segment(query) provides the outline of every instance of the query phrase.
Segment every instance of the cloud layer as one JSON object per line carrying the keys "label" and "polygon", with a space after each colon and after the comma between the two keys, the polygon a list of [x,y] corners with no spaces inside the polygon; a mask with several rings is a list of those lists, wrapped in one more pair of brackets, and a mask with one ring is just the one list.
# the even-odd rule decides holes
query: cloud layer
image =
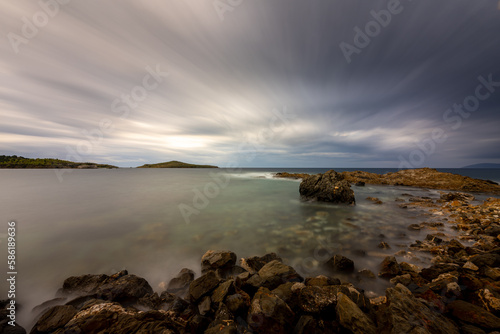
{"label": "cloud layer", "polygon": [[[101,162],[130,166],[172,160],[222,165],[301,167],[397,167],[405,160],[414,166],[455,167],[480,162],[499,162],[500,84],[500,68],[500,11],[493,1],[361,1],[278,0],[204,1],[96,1],[19,0],[0,4],[0,30],[5,37],[0,45],[0,151],[5,154]],[[454,109],[454,104],[470,103],[468,109]],[[340,45],[348,45],[352,51],[347,58]],[[479,85],[484,99],[475,97]]]}

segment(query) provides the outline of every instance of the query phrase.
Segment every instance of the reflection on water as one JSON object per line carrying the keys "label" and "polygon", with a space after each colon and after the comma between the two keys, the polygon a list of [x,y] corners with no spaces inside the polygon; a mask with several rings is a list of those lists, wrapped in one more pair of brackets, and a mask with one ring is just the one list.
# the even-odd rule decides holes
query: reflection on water
{"label": "reflection on water", "polygon": [[[305,276],[326,273],[320,264],[334,254],[342,254],[354,260],[357,269],[367,268],[377,272],[377,266],[386,255],[395,253],[416,239],[426,237],[407,230],[408,224],[421,222],[416,212],[399,208],[395,199],[404,192],[416,195],[438,196],[438,192],[399,187],[386,187],[376,186],[354,187],[357,206],[330,205],[300,202],[298,193],[299,181],[269,178],[270,171],[244,171],[231,177],[230,182],[192,216],[188,225],[181,214],[178,205],[182,203],[194,207],[195,188],[202,191],[207,183],[212,182],[214,170],[180,169],[120,169],[116,170],[75,170],[60,184],[53,170],[0,170],[0,180],[3,191],[0,203],[0,220],[5,224],[14,219],[18,225],[18,302],[25,305],[21,324],[26,324],[26,311],[34,305],[51,298],[67,276],[93,273],[112,273],[125,268],[133,273],[146,278],[156,290],[159,283],[170,279],[184,266],[199,272],[199,260],[207,249],[230,249],[240,257],[276,252]],[[365,288],[377,292],[383,287],[383,281],[378,281]],[[369,196],[377,197],[385,203],[379,206],[364,199]],[[389,243],[393,249],[383,250],[376,247],[382,241]],[[408,257],[403,259],[409,262],[425,261],[425,255],[418,259]]]}

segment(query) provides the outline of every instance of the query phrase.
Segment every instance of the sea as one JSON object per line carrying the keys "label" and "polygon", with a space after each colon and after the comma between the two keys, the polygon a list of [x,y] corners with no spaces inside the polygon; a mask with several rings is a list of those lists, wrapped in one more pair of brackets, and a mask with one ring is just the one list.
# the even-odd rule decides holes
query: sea
{"label": "sea", "polygon": [[[356,270],[369,269],[377,274],[378,266],[385,256],[396,254],[398,259],[422,266],[430,264],[430,255],[408,252],[408,245],[418,239],[423,240],[429,231],[408,231],[407,225],[441,218],[415,209],[403,209],[396,200],[410,196],[439,197],[440,191],[399,186],[352,186],[356,199],[356,206],[324,204],[300,201],[298,180],[273,178],[275,172],[322,173],[330,169],[292,168],[233,169],[121,169],[72,170],[61,177],[57,170],[35,169],[0,170],[0,236],[3,276],[0,286],[0,300],[8,298],[8,286],[7,245],[8,222],[16,222],[15,248],[15,297],[18,323],[30,329],[36,316],[31,310],[38,304],[53,298],[67,277],[88,274],[113,274],[121,270],[146,278],[156,292],[161,293],[170,279],[185,267],[200,273],[200,258],[208,250],[232,250],[239,258],[275,252],[305,277],[323,274],[332,275],[322,264],[333,255],[340,254],[354,259]],[[500,169],[438,169],[442,171],[500,182]],[[380,278],[368,283],[358,282],[369,296],[381,294],[388,283]],[[384,174],[398,169],[336,169],[336,171],[359,170]],[[382,241],[388,242],[392,249],[381,249],[376,246]],[[373,204],[367,197],[378,197],[383,205]],[[356,280],[356,274],[339,278],[346,281]],[[476,195],[477,201],[484,200],[488,195]],[[454,230],[446,228],[445,233],[453,235]]]}

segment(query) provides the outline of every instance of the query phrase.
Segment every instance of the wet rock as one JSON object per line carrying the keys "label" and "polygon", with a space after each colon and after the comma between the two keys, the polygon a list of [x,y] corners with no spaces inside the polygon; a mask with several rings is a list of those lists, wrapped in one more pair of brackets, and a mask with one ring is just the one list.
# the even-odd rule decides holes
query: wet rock
{"label": "wet rock", "polygon": [[466,269],[470,270],[475,271],[479,270],[479,268],[471,262],[469,261],[467,261],[463,266],[464,269]]}
{"label": "wet rock", "polygon": [[377,247],[383,249],[391,249],[390,245],[385,242],[382,241]]}
{"label": "wet rock", "polygon": [[473,256],[473,257],[469,260],[477,266],[480,267],[486,266],[491,267],[495,267],[500,266],[500,255],[495,253],[488,253],[484,254]]}
{"label": "wet rock", "polygon": [[177,295],[183,297],[186,295],[189,289],[189,286],[194,279],[195,274],[191,269],[183,268],[178,274],[178,275],[169,281],[166,291]]}
{"label": "wet rock", "polygon": [[491,313],[478,306],[472,304],[462,300],[456,300],[447,305],[447,309],[450,314],[456,318],[467,323],[473,324],[486,329],[500,329],[500,319]]}
{"label": "wet rock", "polygon": [[356,304],[348,297],[344,294],[340,292],[338,295],[338,299],[337,303],[336,308],[337,319],[342,326],[350,331],[355,334],[365,334],[376,333],[376,328],[372,320],[360,310]]}
{"label": "wet rock", "polygon": [[302,315],[296,325],[294,329],[293,334],[320,334],[324,333],[319,323],[316,319],[309,315]]}
{"label": "wet rock", "polygon": [[8,316],[10,312],[6,309],[0,309],[0,333],[9,334],[26,334],[26,330],[18,324],[14,322],[14,326],[8,323],[12,320],[8,317]]}
{"label": "wet rock", "polygon": [[172,311],[180,314],[181,313],[188,308],[189,304],[189,302],[178,296],[170,293],[166,291],[164,291],[160,296],[161,303],[160,304],[159,309],[161,309],[167,311]]}
{"label": "wet rock", "polygon": [[359,181],[355,183],[355,187],[356,186],[362,187],[365,186],[365,182],[361,181]]}
{"label": "wet rock", "polygon": [[473,195],[465,193],[456,192],[454,193],[450,193],[442,194],[440,195],[440,199],[447,202],[458,200],[459,201],[466,201],[466,202],[475,200],[475,198]]}
{"label": "wet rock", "polygon": [[62,328],[76,315],[77,311],[73,306],[65,305],[61,305],[59,306],[55,306],[51,308],[46,312],[42,316],[37,322],[34,326],[30,333],[33,334],[40,334],[53,332],[60,328]]}
{"label": "wet rock", "polygon": [[259,270],[258,275],[262,278],[263,282],[262,285],[269,289],[273,289],[284,283],[289,282],[300,282],[304,280],[293,268],[278,261],[274,260],[265,265]]}
{"label": "wet rock", "polygon": [[138,312],[137,310],[124,308],[120,305],[115,303],[100,303],[84,309],[78,312],[64,327],[64,333],[130,333],[153,332],[160,332],[160,328],[165,333],[179,332],[185,329],[186,322],[171,312],[164,313],[159,311]]}
{"label": "wet rock", "polygon": [[403,275],[395,276],[394,278],[390,279],[390,283],[395,285],[399,283],[406,286],[410,284],[412,279],[411,275],[409,274],[405,274]]}
{"label": "wet rock", "polygon": [[331,313],[335,308],[337,300],[337,296],[338,288],[335,286],[324,287],[312,286],[307,286],[300,290],[299,295],[299,306],[303,311],[311,313],[318,313],[322,312]]}
{"label": "wet rock", "polygon": [[103,274],[101,275],[91,275],[73,276],[66,279],[63,284],[62,291],[63,294],[67,294],[88,295],[95,294],[100,286],[109,279],[109,276]]}
{"label": "wet rock", "polygon": [[477,295],[482,307],[487,310],[498,316],[500,313],[500,300],[500,296],[496,297],[494,293],[493,293],[488,289],[480,289],[477,294]]}
{"label": "wet rock", "polygon": [[350,186],[349,182],[345,181],[343,176],[333,170],[331,170],[323,174],[312,175],[301,182],[299,189],[300,194],[304,199],[325,202],[336,203],[355,204],[355,200],[354,193]]}
{"label": "wet rock", "polygon": [[[292,308],[296,303],[297,305],[297,297],[292,288],[297,283],[293,282],[289,282],[282,284],[273,290],[271,292],[275,294]],[[298,283],[301,284],[303,283]]]}
{"label": "wet rock", "polygon": [[220,251],[209,250],[202,256],[201,265],[202,274],[212,270],[230,271],[235,264],[237,259],[236,254],[230,251]]}
{"label": "wet rock", "polygon": [[376,277],[376,276],[371,270],[367,269],[363,269],[359,271],[358,270],[358,274],[361,278],[370,279],[375,279]]}
{"label": "wet rock", "polygon": [[375,197],[368,197],[365,199],[371,201],[375,204],[383,204],[383,203],[379,198]]}
{"label": "wet rock", "polygon": [[460,252],[461,250],[465,250],[465,246],[464,246],[459,242],[455,239],[453,239],[448,243],[447,248],[448,252],[454,254]]}
{"label": "wet rock", "polygon": [[205,315],[210,311],[211,307],[211,301],[212,303],[210,296],[204,296],[201,301],[198,305],[198,308],[199,314],[204,316]]}
{"label": "wet rock", "polygon": [[318,275],[320,276],[306,278],[305,281],[305,285],[308,286],[323,286],[336,285],[340,285],[341,283],[339,279],[335,278],[328,277],[323,275]]}
{"label": "wet rock", "polygon": [[[479,328],[475,326],[461,322],[460,324],[460,328],[463,333],[464,334],[486,334],[486,332]],[[494,332],[490,332],[493,334],[494,334]]]}
{"label": "wet rock", "polygon": [[245,269],[251,273],[253,273],[257,272],[266,264],[274,260],[276,260],[280,262],[282,262],[282,260],[277,254],[273,253],[269,253],[261,257],[255,256],[244,259],[241,259],[241,266]]}
{"label": "wet rock", "polygon": [[426,240],[436,244],[441,244],[443,241],[443,239],[435,235],[428,234],[426,237]]}
{"label": "wet rock", "polygon": [[412,224],[408,225],[407,229],[411,231],[418,231],[422,229],[422,226],[418,224]]}
{"label": "wet rock", "polygon": [[103,275],[92,275],[74,276],[65,280],[61,291],[63,295],[76,295],[78,296],[93,295],[105,300],[114,301],[126,304],[133,304],[147,295],[153,294],[153,290],[147,281],[140,277],[133,275],[129,275],[126,270],[111,276]]}
{"label": "wet rock", "polygon": [[459,331],[453,322],[438,313],[431,310],[424,304],[414,297],[408,289],[399,283],[396,287],[387,289],[386,293],[388,305],[384,319],[386,323],[385,327],[389,333],[420,333],[424,334],[437,333],[458,334]]}
{"label": "wet rock", "polygon": [[428,268],[425,268],[420,272],[420,276],[429,281],[431,281],[435,279],[441,275],[441,274],[451,272],[459,269],[459,266],[455,264],[449,263],[437,263]]}
{"label": "wet rock", "polygon": [[400,274],[401,273],[401,269],[395,257],[393,256],[387,256],[380,265],[381,269],[379,273],[379,277],[390,278],[394,277]]}
{"label": "wet rock", "polygon": [[400,265],[400,267],[403,272],[418,273],[422,270],[417,266],[416,265],[405,262],[401,262]]}
{"label": "wet rock", "polygon": [[249,305],[249,304],[244,296],[240,294],[234,294],[227,297],[226,304],[230,312],[236,316],[241,316],[245,314],[248,309]]}
{"label": "wet rock", "polygon": [[342,255],[335,255],[326,262],[326,266],[334,271],[341,272],[352,272],[354,269],[354,262],[350,259]]}
{"label": "wet rock", "polygon": [[500,280],[500,270],[495,268],[486,267],[485,269],[484,267],[484,275],[490,278],[495,281],[496,281]]}
{"label": "wet rock", "polygon": [[122,304],[127,305],[136,303],[139,299],[147,296],[153,294],[153,290],[147,281],[143,278],[134,275],[128,274],[115,279],[109,279],[97,289],[97,294],[101,299],[118,302]]}
{"label": "wet rock", "polygon": [[248,313],[247,322],[252,329],[253,330],[258,333],[270,333],[283,334],[291,332],[294,321],[293,320],[295,316],[293,312],[285,302],[275,295],[270,292],[267,288],[260,288],[257,292],[252,300],[250,308]]}
{"label": "wet rock", "polygon": [[219,279],[214,271],[210,271],[196,279],[190,284],[189,289],[189,296],[192,301],[197,301],[202,297],[212,292],[219,284]]}
{"label": "wet rock", "polygon": [[225,297],[229,294],[233,294],[235,290],[234,285],[234,281],[232,280],[227,280],[219,285],[214,291],[212,294],[212,299],[214,303],[218,303],[223,302]]}

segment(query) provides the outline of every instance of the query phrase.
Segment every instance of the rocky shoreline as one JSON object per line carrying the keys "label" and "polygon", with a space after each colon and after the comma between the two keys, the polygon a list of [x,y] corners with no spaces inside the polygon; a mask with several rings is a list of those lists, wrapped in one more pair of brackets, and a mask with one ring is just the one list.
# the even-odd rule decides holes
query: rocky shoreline
{"label": "rocky shoreline", "polygon": [[[420,239],[382,260],[377,273],[359,267],[342,253],[335,254],[322,264],[331,274],[312,277],[303,277],[275,253],[239,259],[232,251],[208,251],[201,257],[201,276],[196,278],[195,272],[186,268],[164,286],[160,293],[156,293],[146,280],[125,271],[112,275],[86,275],[67,278],[54,299],[34,308],[33,315],[36,320],[30,333],[36,334],[47,333],[415,333],[489,333],[500,334],[500,199],[491,197],[479,203],[471,193],[443,192],[439,198],[400,195],[396,200],[402,209],[419,208],[427,218],[424,223],[408,225],[408,231],[418,231]],[[370,283],[377,276],[392,284],[381,296],[366,295],[356,282]],[[395,256],[406,258],[417,252],[432,255],[432,264],[424,269],[404,261],[398,262]],[[0,322],[0,333],[25,333],[21,327],[7,327],[6,322]],[[376,205],[386,204],[376,198],[369,198]],[[382,241],[378,247],[386,249],[392,246]],[[445,231],[450,228],[458,232],[453,237]],[[332,173],[327,177],[335,180],[339,177]]]}
{"label": "rocky shoreline", "polygon": [[[361,171],[346,171],[339,173],[345,181],[355,184],[361,185],[368,184],[384,185],[407,186],[431,189],[440,189],[453,191],[472,192],[479,192],[500,195],[500,185],[493,181],[476,179],[456,174],[440,172],[435,169],[429,168],[422,168],[418,169],[413,169],[401,170],[397,172],[382,174],[378,174]],[[304,173],[294,173],[283,172],[274,174],[277,178],[288,178],[305,180],[312,175]]]}

